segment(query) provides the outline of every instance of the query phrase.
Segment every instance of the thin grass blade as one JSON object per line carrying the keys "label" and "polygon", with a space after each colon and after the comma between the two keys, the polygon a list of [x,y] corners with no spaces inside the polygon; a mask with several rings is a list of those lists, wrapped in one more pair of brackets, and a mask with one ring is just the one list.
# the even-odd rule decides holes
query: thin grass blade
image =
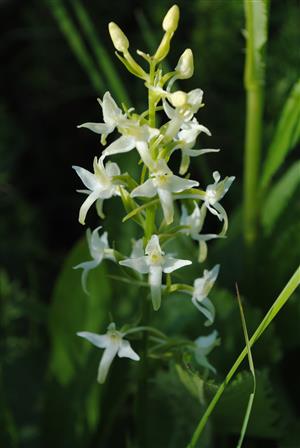
{"label": "thin grass blade", "polygon": [[81,0],[72,0],[71,3],[81,28],[88,41],[97,61],[97,64],[101,72],[105,75],[108,85],[117,99],[119,103],[125,102],[128,106],[130,102],[127,92],[123,83],[116,70],[108,52],[102,44],[99,38],[93,22],[92,21],[86,9],[80,1]]}
{"label": "thin grass blade", "polygon": [[236,290],[237,296],[240,312],[243,331],[246,344],[248,358],[249,366],[253,379],[253,389],[249,397],[249,398],[244,418],[242,426],[239,440],[236,448],[241,448],[243,443],[247,428],[252,409],[254,399],[256,390],[256,378],[254,364],[250,346],[248,332],[244,313],[240,296],[238,286],[236,283]]}
{"label": "thin grass blade", "polygon": [[105,88],[104,81],[96,68],[92,59],[89,55],[86,47],[67,10],[60,0],[46,0],[46,2],[61,31],[78,61],[85,71],[92,85],[98,93],[103,93]]}
{"label": "thin grass blade", "polygon": [[[300,267],[298,267],[290,279],[261,322],[249,341],[249,345],[251,348],[261,336],[279,312],[289,299],[300,283]],[[196,445],[203,431],[210,416],[222,395],[226,387],[229,383],[237,370],[248,353],[247,347],[245,347],[226,376],[224,382],[219,387],[216,393],[209,404],[205,412],[201,418],[196,429],[193,434],[190,442],[187,446],[187,448],[196,448]]]}

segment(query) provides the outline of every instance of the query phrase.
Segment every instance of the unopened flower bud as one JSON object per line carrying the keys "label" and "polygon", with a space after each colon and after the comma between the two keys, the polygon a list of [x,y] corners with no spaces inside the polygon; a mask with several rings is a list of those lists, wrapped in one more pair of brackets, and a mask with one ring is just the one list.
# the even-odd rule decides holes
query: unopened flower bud
{"label": "unopened flower bud", "polygon": [[180,14],[179,7],[175,4],[170,8],[165,16],[162,24],[162,28],[163,28],[165,32],[174,33],[177,28],[179,20]]}
{"label": "unopened flower bud", "polygon": [[129,42],[126,36],[123,32],[118,25],[113,22],[109,22],[109,31],[113,44],[117,51],[119,51],[123,53],[127,51],[129,47]]}
{"label": "unopened flower bud", "polygon": [[185,92],[181,91],[176,91],[170,95],[170,100],[173,106],[177,108],[178,107],[183,107],[187,102],[187,95]]}
{"label": "unopened flower bud", "polygon": [[187,79],[193,76],[194,68],[193,58],[193,54],[191,49],[186,49],[179,59],[177,65],[175,69],[177,76],[177,78],[182,79]]}

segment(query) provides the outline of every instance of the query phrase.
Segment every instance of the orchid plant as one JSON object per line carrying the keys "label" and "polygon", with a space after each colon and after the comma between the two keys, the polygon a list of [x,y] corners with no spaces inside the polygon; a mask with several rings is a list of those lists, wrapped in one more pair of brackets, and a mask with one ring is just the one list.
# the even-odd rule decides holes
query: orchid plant
{"label": "orchid plant", "polygon": [[[202,132],[210,136],[210,131],[196,119],[196,114],[203,105],[203,92],[199,87],[187,93],[176,89],[177,82],[191,77],[194,71],[193,54],[189,48],[184,51],[173,71],[164,74],[160,64],[169,53],[171,41],[179,23],[179,8],[174,4],[167,13],[162,24],[164,34],[154,56],[137,49],[138,55],[148,64],[149,70],[144,69],[130,53],[128,39],[120,27],[111,21],[109,31],[117,56],[129,72],[143,81],[148,93],[148,109],[139,113],[126,105],[118,106],[108,91],[98,100],[103,116],[103,122],[87,122],[79,126],[100,135],[100,144],[105,146],[110,135],[115,131],[120,135],[94,157],[93,173],[82,167],[73,166],[85,188],[78,191],[87,195],[80,209],[79,222],[84,225],[87,214],[94,204],[100,219],[105,219],[103,202],[116,195],[121,201],[127,214],[123,221],[131,219],[140,227],[129,256],[116,251],[117,242],[110,249],[107,232],[99,233],[101,226],[92,231],[88,230],[87,236],[91,260],[80,263],[74,269],[82,269],[82,287],[88,295],[88,272],[107,259],[119,265],[122,274],[125,270],[130,279],[131,287],[143,283],[149,292],[143,299],[147,307],[152,302],[153,309],[158,312],[163,303],[175,291],[186,298],[190,297],[195,309],[206,317],[205,326],[213,325],[215,316],[215,308],[208,296],[219,274],[219,265],[204,271],[202,277],[196,278],[193,285],[174,282],[172,276],[173,271],[192,265],[192,260],[176,258],[167,250],[168,242],[178,238],[188,238],[199,243],[199,256],[197,262],[204,262],[207,255],[207,241],[225,236],[228,226],[227,214],[220,202],[232,184],[234,177],[225,177],[222,181],[219,172],[213,172],[214,183],[202,190],[197,180],[191,180],[189,170],[191,158],[218,151],[220,149],[195,149],[197,138]],[[118,331],[114,322],[110,322],[106,334],[101,335],[85,331],[76,333],[104,351],[98,370],[98,382],[103,383],[106,379],[112,362],[116,355],[139,362],[140,358],[126,338],[143,333],[149,335],[149,344],[153,341],[151,353],[155,353],[158,337],[160,349],[168,344],[168,337],[152,325],[149,317],[138,312],[140,318],[132,317],[139,324],[122,326]],[[168,348],[168,353],[180,350],[183,356],[187,351],[193,356],[196,363],[207,371],[215,372],[206,357],[219,342],[217,331],[213,329],[212,333],[200,335],[196,341],[180,340]],[[122,166],[106,159],[136,150],[136,163],[140,168],[140,176],[137,180],[129,173],[122,173]],[[207,209],[223,223],[220,233],[203,233]],[[180,150],[181,156],[179,175],[174,174],[174,155]],[[162,121],[161,110],[167,117]],[[140,357],[147,356],[147,350]],[[178,212],[181,208],[181,217]]]}

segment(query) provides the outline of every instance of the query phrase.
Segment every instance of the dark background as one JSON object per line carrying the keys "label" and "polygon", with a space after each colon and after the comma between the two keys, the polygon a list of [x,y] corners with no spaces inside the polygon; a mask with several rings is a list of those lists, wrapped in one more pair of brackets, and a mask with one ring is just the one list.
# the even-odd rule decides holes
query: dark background
{"label": "dark background", "polygon": [[[105,91],[97,91],[70,48],[53,15],[53,1],[27,1],[0,0],[0,195],[1,287],[0,346],[1,350],[0,387],[4,397],[1,410],[1,448],[13,446],[46,446],[42,440],[36,422],[45,421],[45,401],[40,392],[49,387],[47,368],[50,341],[46,323],[55,281],[66,255],[84,233],[77,219],[82,197],[74,191],[81,185],[70,165],[76,164],[91,169],[91,160],[98,151],[98,139],[84,130],[77,130],[76,125],[86,121],[101,121],[101,111],[95,99]],[[221,147],[221,153],[194,162],[191,176],[205,185],[210,182],[212,170],[219,169],[223,175],[235,175],[237,179],[226,199],[226,208],[233,221],[242,199],[243,157],[245,119],[245,95],[243,85],[244,51],[245,43],[243,35],[244,22],[243,3],[237,0],[195,0],[177,2],[181,9],[180,27],[173,39],[173,46],[167,62],[173,68],[186,47],[192,48],[195,60],[195,76],[180,86],[187,90],[198,87],[203,88],[206,107],[201,112],[198,120],[209,128],[213,135],[210,139],[202,136],[201,147]],[[263,142],[264,156],[285,100],[299,74],[299,1],[275,1],[271,5],[266,65],[266,85]],[[133,47],[148,51],[141,24],[141,13],[146,18],[158,44],[161,34],[161,19],[172,2],[158,0],[110,2],[89,0],[82,3],[89,13],[102,43],[109,53],[130,97],[131,102],[140,112],[145,106],[145,88],[141,82],[132,78],[116,58],[107,31],[107,23],[113,19],[125,30]],[[261,243],[257,266],[257,279],[261,292],[250,300],[263,311],[268,308],[292,273],[299,254],[299,236],[297,231],[284,239],[285,227],[299,216],[299,203],[296,196],[289,207],[295,211],[282,217],[273,234]],[[275,375],[281,378],[293,409],[299,404],[299,388],[296,362],[299,356],[299,331],[297,326],[296,344],[281,342],[280,363]],[[243,269],[243,244],[240,237],[229,241],[223,253],[222,246],[213,248],[212,260],[220,258],[225,271],[221,286],[233,289],[235,279],[247,286]],[[106,209],[108,216],[122,216],[117,202],[112,202]],[[96,434],[85,446],[121,446],[121,442],[99,445]],[[277,442],[264,440],[248,446],[278,446]],[[282,241],[272,259],[270,247],[277,239]],[[92,228],[96,223],[96,216],[90,211],[87,222]],[[76,23],[70,2],[64,1],[65,6]],[[113,238],[118,238],[118,222],[113,224]],[[221,373],[231,366],[220,360]],[[294,152],[287,160],[287,164],[297,159]],[[33,412],[31,404],[36,400],[40,402]],[[227,439],[222,439],[225,446],[231,446]],[[68,447],[70,442],[65,441],[61,446]]]}

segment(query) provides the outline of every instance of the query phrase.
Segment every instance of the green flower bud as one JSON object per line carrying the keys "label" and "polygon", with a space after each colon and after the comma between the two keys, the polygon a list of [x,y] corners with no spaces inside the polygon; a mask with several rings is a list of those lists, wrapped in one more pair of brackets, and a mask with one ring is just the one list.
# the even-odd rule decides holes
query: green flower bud
{"label": "green flower bud", "polygon": [[193,76],[194,71],[193,54],[191,49],[186,49],[179,59],[177,65],[175,69],[177,76],[177,78],[182,79],[187,79]]}
{"label": "green flower bud", "polygon": [[113,44],[117,51],[119,51],[123,53],[127,51],[129,47],[129,42],[126,36],[119,26],[113,22],[109,22],[109,31]]}
{"label": "green flower bud", "polygon": [[179,7],[175,4],[170,8],[165,16],[162,24],[162,28],[163,28],[165,32],[174,33],[177,28],[179,20],[180,14]]}
{"label": "green flower bud", "polygon": [[178,107],[182,107],[186,105],[187,101],[187,95],[185,92],[181,91],[176,91],[170,95],[170,100],[173,106],[177,108]]}

